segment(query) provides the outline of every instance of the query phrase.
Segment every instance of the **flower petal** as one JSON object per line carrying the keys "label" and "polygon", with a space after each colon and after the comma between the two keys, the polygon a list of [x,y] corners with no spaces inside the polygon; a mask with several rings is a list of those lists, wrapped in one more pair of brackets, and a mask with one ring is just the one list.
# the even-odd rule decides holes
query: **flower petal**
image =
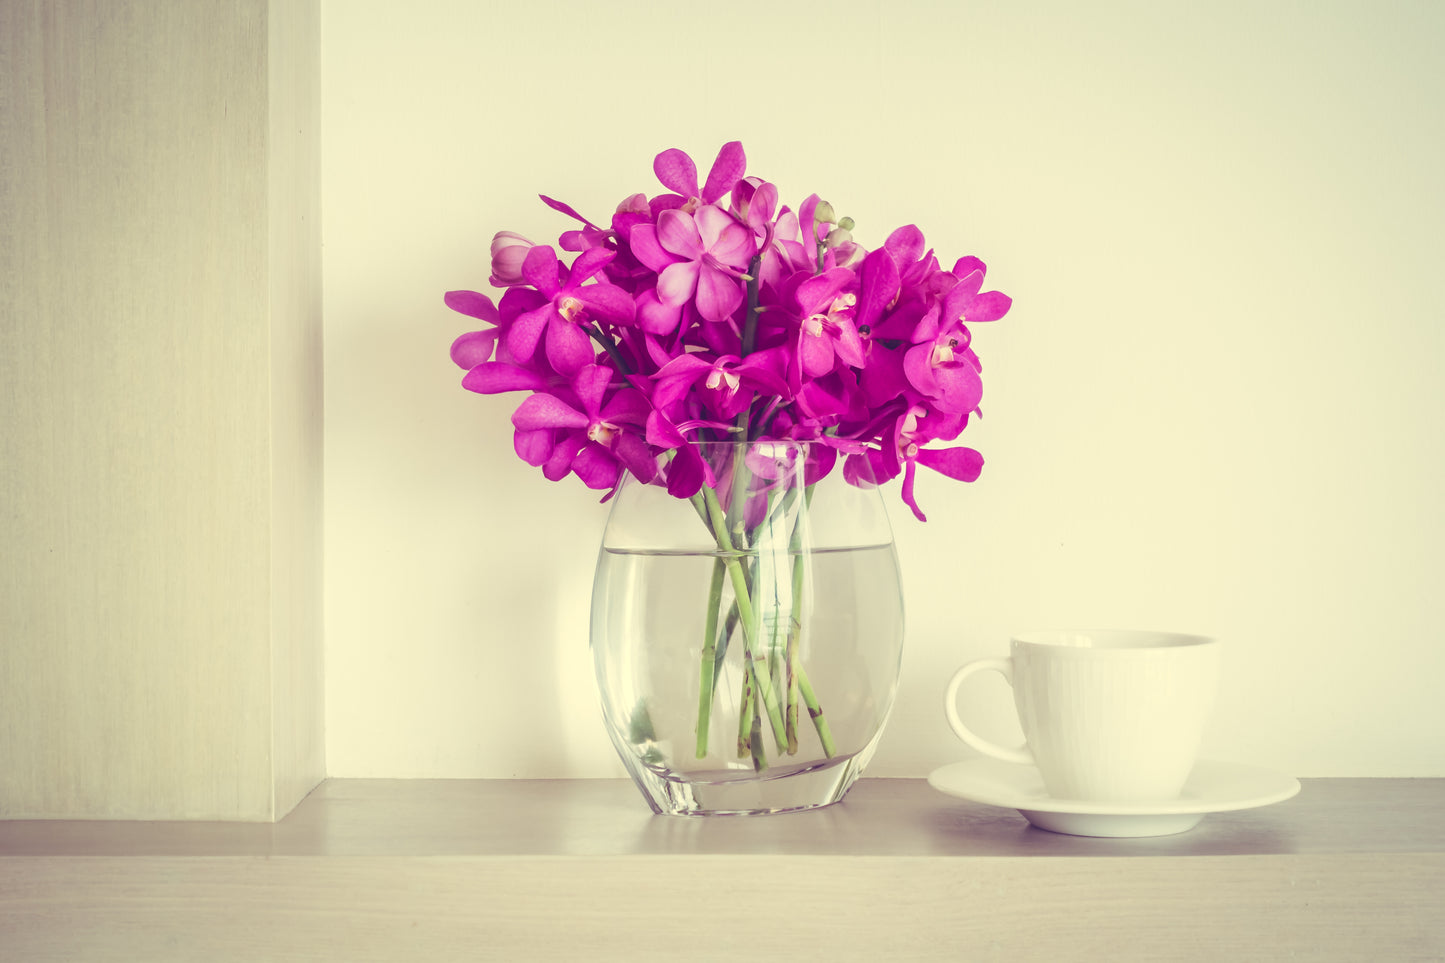
{"label": "flower petal", "polygon": [[545,351],[548,363],[559,373],[570,376],[595,360],[596,355],[589,338],[578,325],[554,314],[546,330]]}
{"label": "flower petal", "polygon": [[744,296],[741,281],[711,267],[704,267],[698,272],[696,301],[698,312],[704,319],[711,321],[723,321],[730,317],[743,302]]}
{"label": "flower petal", "polygon": [[554,249],[548,245],[538,245],[529,251],[523,263],[522,272],[526,282],[549,298],[554,297],[560,289],[559,269],[560,265]]}
{"label": "flower petal", "polygon": [[462,314],[495,324],[500,323],[498,310],[491,298],[477,292],[469,291],[453,291],[445,293],[444,302],[447,307]]}
{"label": "flower petal", "polygon": [[544,477],[552,481],[559,481],[567,476],[578,453],[588,442],[584,431],[572,431],[564,434],[557,440],[549,457],[542,465]]}
{"label": "flower petal", "polygon": [[651,450],[640,437],[630,432],[623,432],[617,436],[613,444],[612,453],[623,465],[630,472],[643,483],[650,483],[657,475],[657,462]]}
{"label": "flower petal", "polygon": [[686,446],[686,440],[676,426],[659,412],[655,410],[648,416],[645,433],[647,442],[656,447],[668,450]]}
{"label": "flower petal", "polygon": [[967,307],[964,317],[967,323],[982,323],[996,320],[1004,316],[1011,307],[1012,298],[995,290],[978,295]]}
{"label": "flower petal", "polygon": [[799,356],[803,374],[809,378],[816,378],[828,373],[834,366],[835,353],[831,339],[825,334],[811,334],[804,328],[800,334],[799,347]]}
{"label": "flower petal", "polygon": [[616,252],[605,248],[595,247],[581,252],[574,261],[570,269],[569,278],[569,286],[577,286],[592,278],[614,259]]}
{"label": "flower petal", "polygon": [[[681,257],[691,260],[701,257],[705,249],[699,231],[698,224],[691,215],[674,210],[664,212],[659,216],[657,224],[657,240],[664,250]],[[709,207],[703,210],[716,210]]]}
{"label": "flower petal", "polygon": [[769,394],[786,397],[789,391],[786,381],[788,354],[785,348],[781,346],[754,352],[741,362],[736,369],[743,381]]}
{"label": "flower petal", "polygon": [[623,324],[631,323],[635,318],[636,306],[632,296],[621,288],[606,282],[599,282],[576,288],[573,294],[590,309],[593,315],[610,323]]}
{"label": "flower petal", "polygon": [[916,466],[914,460],[908,459],[904,469],[904,478],[901,493],[902,499],[920,522],[927,522],[926,517],[917,504],[914,494],[914,484],[916,472]]}
{"label": "flower petal", "polygon": [[904,371],[905,352],[898,350],[890,350],[875,340],[870,349],[860,380],[869,407],[875,410],[882,408],[885,404],[909,390],[910,383]]}
{"label": "flower petal", "polygon": [[851,320],[845,317],[837,321],[836,334],[833,347],[837,355],[844,363],[856,368],[863,368],[866,359],[862,342],[855,326]]}
{"label": "flower petal", "polygon": [[939,390],[935,380],[935,370],[930,361],[934,348],[931,342],[915,346],[908,350],[904,359],[904,371],[909,381],[916,390],[929,397],[935,396]]}
{"label": "flower petal", "polygon": [[657,293],[664,304],[676,307],[681,306],[692,297],[697,286],[700,267],[697,261],[683,261],[672,264],[658,276]]}
{"label": "flower petal", "polygon": [[951,478],[966,482],[973,482],[980,476],[983,465],[983,456],[977,451],[967,446],[936,450],[924,449],[918,451],[917,462]]}
{"label": "flower petal", "polygon": [[585,428],[589,423],[588,417],[554,395],[543,392],[537,392],[525,399],[514,413],[511,420],[515,428],[521,431],[555,428]]}
{"label": "flower petal", "polygon": [[554,210],[567,215],[591,227],[596,227],[591,222],[581,215],[568,205],[564,203],[553,199],[545,195],[539,195],[540,199],[548,206]]}
{"label": "flower petal", "polygon": [[590,442],[581,448],[572,462],[571,469],[589,489],[607,489],[616,485],[621,469],[621,465],[606,448],[594,442]]}
{"label": "flower petal", "polygon": [[662,248],[658,240],[656,227],[650,223],[641,223],[633,227],[628,237],[628,242],[634,256],[644,265],[654,272],[660,273],[678,259]]}
{"label": "flower petal", "polygon": [[658,336],[668,335],[676,331],[681,318],[682,310],[680,305],[667,305],[660,300],[655,290],[648,290],[637,296],[635,303],[636,307],[635,320],[646,333]]}
{"label": "flower petal", "polygon": [[812,194],[803,201],[798,216],[798,222],[803,248],[803,255],[807,262],[811,262],[815,255],[815,249],[818,239],[817,232],[816,209],[821,201],[817,194]]}
{"label": "flower petal", "polygon": [[474,366],[463,379],[462,386],[468,390],[484,394],[491,394],[522,390],[540,390],[546,387],[546,379],[531,371],[509,364],[501,362],[490,361]]}
{"label": "flower petal", "polygon": [[706,467],[700,454],[695,446],[685,444],[675,449],[676,453],[668,464],[666,471],[668,494],[678,498],[690,498],[700,490],[706,478]]}
{"label": "flower petal", "polygon": [[727,221],[719,226],[715,240],[707,244],[708,252],[718,260],[740,270],[746,268],[757,249],[754,237],[750,230],[716,208],[704,208],[698,212],[700,217],[704,211],[716,211]]}
{"label": "flower petal", "polygon": [[926,243],[923,233],[914,225],[906,225],[895,230],[885,242],[884,247],[900,267],[910,265],[918,261],[923,255]]}
{"label": "flower petal", "polygon": [[986,272],[986,266],[984,262],[975,256],[970,255],[957,259],[951,273],[962,281],[977,272],[980,276],[977,285],[972,288],[975,294],[981,289],[983,276]]}
{"label": "flower petal", "polygon": [[572,379],[572,386],[590,420],[595,420],[601,411],[603,398],[609,385],[613,372],[608,368],[595,364],[588,364],[578,369]]}
{"label": "flower petal", "polygon": [[951,413],[970,412],[977,408],[982,396],[983,387],[981,377],[971,364],[964,362],[941,365],[934,368],[933,375],[937,390],[935,405]]}
{"label": "flower petal", "polygon": [[620,390],[601,407],[601,419],[614,424],[627,424],[643,426],[653,409],[653,405],[640,390],[625,388]]}
{"label": "flower petal", "polygon": [[507,330],[506,345],[513,358],[524,361],[532,357],[549,319],[555,312],[550,302],[545,302],[542,306],[519,315]]}
{"label": "flower petal", "polygon": [[899,294],[899,270],[886,250],[880,249],[863,258],[863,265],[858,271],[858,309],[854,312],[853,319],[861,327],[866,324],[868,328],[876,327],[884,312]]}
{"label": "flower petal", "polygon": [[697,172],[696,167],[689,155],[677,148],[671,148],[660,153],[654,158],[653,169],[660,182],[670,190],[686,199],[698,196]]}
{"label": "flower petal", "polygon": [[491,359],[496,342],[501,330],[494,328],[488,330],[465,333],[455,339],[451,346],[450,357],[461,368],[470,370]]}
{"label": "flower petal", "polygon": [[532,430],[517,430],[514,434],[514,451],[526,463],[535,467],[543,465],[554,453],[554,433],[550,428]]}
{"label": "flower petal", "polygon": [[845,269],[831,269],[822,274],[810,277],[798,285],[795,296],[801,312],[805,314],[821,313],[853,278],[853,273]]}
{"label": "flower petal", "polygon": [[746,158],[741,142],[732,140],[722,146],[711,168],[706,182],[702,189],[701,198],[705,204],[712,204],[731,191],[736,182],[743,177],[746,167]]}

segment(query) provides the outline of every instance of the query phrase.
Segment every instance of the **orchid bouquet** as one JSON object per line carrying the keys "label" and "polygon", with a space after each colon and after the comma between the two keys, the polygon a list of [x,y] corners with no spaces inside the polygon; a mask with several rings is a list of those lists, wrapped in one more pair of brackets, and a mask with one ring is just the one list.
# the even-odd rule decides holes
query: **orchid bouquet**
{"label": "orchid bouquet", "polygon": [[928,448],[929,443],[955,441],[979,406],[983,384],[968,325],[1000,319],[1010,308],[1008,295],[982,291],[986,267],[977,257],[962,257],[945,271],[916,226],[900,227],[871,253],[852,240],[853,223],[813,194],[792,212],[773,184],[748,175],[741,143],[724,144],[701,187],[692,158],[677,148],[657,154],[652,169],[668,193],[630,195],[619,204],[607,226],[596,225],[566,204],[542,195],[543,202],[581,225],[560,235],[558,247],[577,256],[564,265],[556,250],[509,231],[498,232],[491,243],[491,285],[507,290],[498,304],[476,291],[449,291],[446,305],[488,326],[455,339],[450,356],[467,372],[462,387],[484,394],[529,391],[513,417],[515,453],[555,481],[574,473],[589,488],[613,491],[625,469],[644,482],[656,479],[660,453],[675,452],[666,483],[671,494],[690,499],[704,484],[706,467],[685,447],[688,439],[810,439],[854,459],[867,459],[878,483],[903,475],[902,499],[920,520],[926,520],[913,495],[917,464],[961,481],[974,481],[982,469],[982,455],[968,447]]}
{"label": "orchid bouquet", "polygon": [[[450,356],[464,370],[463,387],[483,394],[526,392],[512,416],[515,452],[553,481],[575,474],[587,487],[613,495],[625,473],[693,504],[721,552],[709,605],[716,613],[724,570],[733,589],[726,630],[709,628],[703,661],[741,624],[745,646],[762,647],[766,632],[750,601],[758,573],[739,560],[761,520],[776,510],[766,487],[742,483],[754,469],[741,462],[722,472],[690,442],[743,441],[809,442],[806,481],[812,485],[840,464],[843,478],[859,486],[902,478],[902,500],[923,521],[913,486],[918,465],[966,482],[978,478],[983,457],[969,446],[928,446],[955,441],[979,408],[982,384],[969,326],[1001,318],[1012,304],[1007,295],[983,289],[986,267],[977,257],[962,257],[945,270],[916,226],[899,227],[871,252],[852,239],[853,222],[814,194],[792,210],[772,183],[747,174],[743,147],[733,141],[723,146],[701,186],[693,159],[676,148],[657,155],[652,168],[666,192],[628,195],[604,225],[595,223],[562,202],[542,195],[544,204],[577,222],[551,247],[505,230],[491,244],[491,285],[505,290],[498,303],[474,290],[447,292],[446,305],[485,324],[453,342]],[[790,707],[802,667],[777,658],[779,676],[749,678],[754,720],[768,720],[781,747],[797,744]],[[707,665],[699,706],[698,755],[707,751]],[[807,691],[803,692],[826,754],[831,755],[825,716]],[[745,490],[749,504],[731,504],[728,497]],[[783,637],[771,649],[789,651]],[[765,765],[755,745],[754,764]]]}

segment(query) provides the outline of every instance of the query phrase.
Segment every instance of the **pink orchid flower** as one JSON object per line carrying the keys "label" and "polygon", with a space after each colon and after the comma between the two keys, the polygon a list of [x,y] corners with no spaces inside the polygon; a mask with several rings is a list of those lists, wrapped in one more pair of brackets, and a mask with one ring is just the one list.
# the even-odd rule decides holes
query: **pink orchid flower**
{"label": "pink orchid flower", "polygon": [[545,332],[545,352],[548,363],[560,374],[572,375],[596,357],[584,328],[593,317],[612,323],[627,323],[633,319],[635,308],[632,297],[620,288],[605,282],[585,284],[601,271],[614,255],[603,248],[592,248],[579,255],[570,269],[564,268],[550,245],[531,248],[522,267],[523,276],[535,291],[536,296],[528,300],[536,305],[521,313],[510,323],[506,336],[507,347],[515,358],[530,359]]}
{"label": "pink orchid flower", "polygon": [[974,449],[962,446],[944,449],[926,449],[921,446],[932,438],[919,424],[928,413],[922,406],[914,406],[897,418],[890,446],[869,453],[875,476],[880,482],[896,477],[901,470],[904,476],[901,498],[920,521],[928,520],[917,503],[914,493],[916,466],[920,464],[960,481],[973,482],[980,476],[983,464],[982,455]]}
{"label": "pink orchid flower", "polygon": [[802,377],[813,378],[828,374],[839,362],[860,369],[865,363],[863,344],[854,322],[854,311],[857,301],[856,294],[843,290],[854,281],[854,273],[844,268],[836,268],[804,281],[797,289],[796,295],[802,320],[799,328],[797,354]]}
{"label": "pink orchid flower", "polygon": [[612,370],[599,365],[586,365],[572,377],[571,390],[580,408],[558,394],[538,390],[523,401],[512,417],[518,454],[531,464],[541,466],[549,480],[557,480],[573,472],[591,489],[606,489],[615,486],[623,466],[643,481],[650,481],[657,471],[653,454],[643,439],[643,427],[652,406],[639,390],[625,386],[611,391]]}
{"label": "pink orchid flower", "polygon": [[[951,287],[941,301],[920,320],[915,333],[915,346],[906,353],[904,367],[909,380],[921,393],[949,411],[968,412],[977,407],[982,391],[979,360],[970,347],[971,334],[966,325],[991,321],[1003,316],[1011,305],[1011,299],[998,292],[979,293],[985,276],[985,267],[976,257],[959,260],[954,270],[968,272]],[[951,279],[954,275],[942,274],[942,278]]]}
{"label": "pink orchid flower", "polygon": [[785,351],[775,348],[756,352],[744,359],[734,355],[723,355],[710,361],[700,354],[684,354],[672,359],[657,372],[652,401],[657,410],[671,411],[695,389],[705,408],[719,421],[730,421],[752,404],[755,394],[789,395],[785,375],[787,362]]}
{"label": "pink orchid flower", "polygon": [[660,213],[656,226],[641,223],[632,229],[629,241],[634,256],[658,275],[657,292],[662,303],[676,307],[694,299],[700,316],[709,321],[721,321],[730,317],[743,303],[744,295],[741,279],[756,249],[750,230],[715,206],[704,206],[691,215],[678,210],[667,210]]}

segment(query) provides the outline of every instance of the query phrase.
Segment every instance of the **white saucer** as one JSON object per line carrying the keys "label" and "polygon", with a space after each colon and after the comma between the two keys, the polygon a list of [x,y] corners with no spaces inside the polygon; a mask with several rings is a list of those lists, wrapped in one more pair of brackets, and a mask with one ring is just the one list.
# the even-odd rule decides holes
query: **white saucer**
{"label": "white saucer", "polygon": [[944,793],[984,804],[1016,809],[1037,828],[1070,835],[1105,837],[1136,837],[1168,835],[1187,831],[1199,823],[1205,814],[1254,808],[1287,800],[1297,794],[1301,786],[1296,778],[1254,766],[1207,760],[1198,760],[1178,799],[1153,803],[1114,803],[1050,798],[1037,768],[980,757],[944,766],[929,775],[929,784]]}

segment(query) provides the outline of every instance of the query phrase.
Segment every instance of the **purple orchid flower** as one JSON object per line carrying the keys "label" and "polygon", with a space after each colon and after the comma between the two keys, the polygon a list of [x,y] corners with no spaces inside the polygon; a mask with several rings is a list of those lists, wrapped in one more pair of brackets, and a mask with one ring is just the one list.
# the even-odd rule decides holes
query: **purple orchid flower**
{"label": "purple orchid flower", "polygon": [[678,307],[694,299],[700,315],[708,321],[721,321],[730,317],[743,303],[744,295],[741,279],[756,249],[750,231],[719,208],[705,205],[692,215],[676,210],[662,211],[656,225],[640,224],[632,228],[629,244],[637,259],[658,274],[657,293],[664,304]]}
{"label": "purple orchid flower", "polygon": [[836,268],[801,282],[795,294],[802,320],[798,332],[797,355],[801,376],[808,378],[820,377],[832,371],[838,362],[859,368],[865,364],[864,347],[854,322],[854,310],[857,300],[856,294],[843,290],[855,281],[854,273],[844,268]]}
{"label": "purple orchid flower", "polygon": [[755,393],[782,396],[790,394],[786,380],[787,356],[781,349],[774,348],[752,353],[745,360],[735,355],[722,355],[710,361],[699,354],[686,354],[673,358],[657,372],[652,401],[657,410],[671,411],[694,390],[705,408],[720,422],[730,421],[752,404]]}
{"label": "purple orchid flower", "polygon": [[571,375],[594,360],[595,354],[584,328],[593,316],[611,323],[628,323],[634,318],[635,306],[631,296],[620,288],[607,282],[586,283],[601,271],[614,255],[605,249],[592,248],[579,255],[570,269],[564,268],[550,246],[534,246],[528,253],[522,267],[523,276],[535,291],[516,290],[535,296],[527,299],[533,306],[517,315],[508,328],[505,341],[509,350],[516,358],[531,358],[545,332],[545,352],[548,363],[560,374]]}
{"label": "purple orchid flower", "polygon": [[[965,324],[989,322],[1003,316],[1011,305],[1011,299],[998,292],[980,293],[986,269],[975,257],[959,261],[956,270],[967,270],[967,274],[953,284],[941,301],[920,320],[914,336],[915,346],[906,353],[904,368],[911,384],[941,407],[954,412],[967,412],[976,409],[982,393],[979,359],[970,347],[971,333]],[[950,280],[954,275],[942,274]]]}
{"label": "purple orchid flower", "polygon": [[517,433],[516,446],[519,454],[532,465],[543,467],[545,476],[554,481],[574,472],[590,489],[614,488],[623,467],[645,482],[655,477],[656,461],[641,434],[652,405],[638,389],[623,387],[609,391],[614,372],[600,365],[586,365],[575,373],[570,384],[572,399],[540,389],[523,401],[511,418]]}
{"label": "purple orchid flower", "polygon": [[933,438],[919,426],[928,413],[922,406],[914,406],[898,417],[892,433],[891,444],[868,453],[874,476],[880,482],[896,477],[901,471],[904,476],[901,493],[902,499],[921,522],[928,520],[917,504],[914,492],[917,465],[921,464],[954,479],[967,482],[975,481],[982,472],[983,456],[972,448],[925,449],[921,446]]}

